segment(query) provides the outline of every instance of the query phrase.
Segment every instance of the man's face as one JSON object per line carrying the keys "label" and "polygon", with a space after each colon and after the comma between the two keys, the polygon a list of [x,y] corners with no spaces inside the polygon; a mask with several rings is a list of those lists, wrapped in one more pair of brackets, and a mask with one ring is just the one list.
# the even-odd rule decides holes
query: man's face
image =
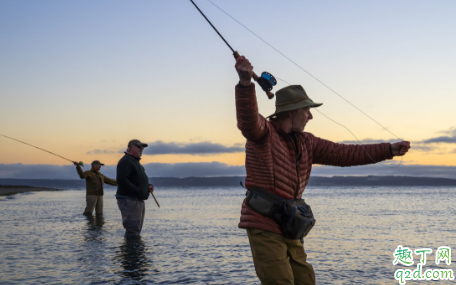
{"label": "man's face", "polygon": [[292,120],[293,125],[292,127],[294,132],[303,132],[306,125],[308,121],[312,119],[313,117],[310,111],[310,106],[308,107],[302,108],[297,110],[293,116],[293,122]]}
{"label": "man's face", "polygon": [[144,148],[140,146],[134,145],[131,146],[130,154],[138,158],[141,158],[142,154]]}
{"label": "man's face", "polygon": [[92,169],[99,171],[101,169],[101,165],[96,163],[92,165]]}

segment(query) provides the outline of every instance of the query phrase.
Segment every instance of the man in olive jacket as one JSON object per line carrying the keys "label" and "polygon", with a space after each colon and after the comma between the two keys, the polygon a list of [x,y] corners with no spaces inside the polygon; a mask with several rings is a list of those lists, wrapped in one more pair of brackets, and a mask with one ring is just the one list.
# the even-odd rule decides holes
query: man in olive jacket
{"label": "man in olive jacket", "polygon": [[149,179],[144,168],[139,162],[141,158],[143,149],[149,145],[136,140],[129,141],[127,150],[118,163],[117,168],[117,177],[118,187],[116,195],[118,206],[121,212],[123,224],[126,231],[125,238],[138,237],[142,229],[145,215],[145,205],[144,200],[148,200],[149,194],[153,192],[154,188],[149,182]]}
{"label": "man in olive jacket", "polygon": [[91,163],[91,170],[83,172],[81,166],[78,162],[72,162],[76,165],[76,169],[81,179],[86,179],[86,207],[83,214],[86,215],[91,215],[95,207],[96,215],[101,215],[103,212],[103,200],[104,190],[103,192],[104,183],[115,186],[117,186],[116,180],[111,179],[107,177],[100,173],[100,169],[103,164],[96,160]]}

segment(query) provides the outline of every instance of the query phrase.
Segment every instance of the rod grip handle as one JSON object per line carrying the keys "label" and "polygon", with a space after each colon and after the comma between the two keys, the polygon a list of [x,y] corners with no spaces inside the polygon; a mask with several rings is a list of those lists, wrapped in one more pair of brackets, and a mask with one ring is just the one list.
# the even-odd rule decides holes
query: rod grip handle
{"label": "rod grip handle", "polygon": [[[273,99],[274,97],[274,93],[273,93],[269,91],[265,91],[266,95],[267,95],[268,99]],[[237,59],[241,56],[239,54],[236,50],[233,54],[234,58]],[[253,72],[252,77],[255,81],[259,81],[258,80],[259,77],[254,73],[256,72]]]}

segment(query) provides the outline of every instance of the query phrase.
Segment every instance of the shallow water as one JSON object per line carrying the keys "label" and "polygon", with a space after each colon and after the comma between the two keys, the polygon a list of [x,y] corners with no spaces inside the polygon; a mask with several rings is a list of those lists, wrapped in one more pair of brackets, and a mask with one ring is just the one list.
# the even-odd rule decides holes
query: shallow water
{"label": "shallow water", "polygon": [[[238,188],[217,188],[157,189],[155,193],[162,208],[157,207],[152,198],[146,202],[146,217],[141,241],[128,243],[124,240],[120,214],[114,196],[115,190],[111,188],[105,194],[103,217],[86,217],[81,214],[85,205],[85,192],[76,190],[28,193],[0,198],[2,213],[0,217],[0,284],[259,284],[252,262],[250,249],[245,230],[237,228],[244,191]],[[304,242],[309,262],[315,267],[317,284],[399,284],[393,277],[396,269],[405,267],[392,265],[394,251],[399,244],[414,249],[428,247],[434,250],[441,246],[455,247],[455,227],[456,211],[453,205],[456,188],[389,188],[308,188],[305,195],[306,202],[311,205],[318,222]],[[424,269],[435,268],[432,252]],[[407,284],[426,284],[433,281],[407,281]],[[456,270],[453,263],[438,268]],[[451,284],[455,282],[439,280],[439,284]]]}

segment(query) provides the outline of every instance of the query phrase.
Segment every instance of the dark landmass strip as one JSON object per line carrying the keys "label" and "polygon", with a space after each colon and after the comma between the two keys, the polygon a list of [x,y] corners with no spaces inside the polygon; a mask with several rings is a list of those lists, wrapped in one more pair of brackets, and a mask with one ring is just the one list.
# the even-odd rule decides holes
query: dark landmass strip
{"label": "dark landmass strip", "polygon": [[0,185],[0,188],[10,188],[8,189],[15,188],[33,188],[35,187],[24,185]]}
{"label": "dark landmass strip", "polygon": [[[369,186],[373,187],[378,186],[456,186],[456,179],[420,177],[400,176],[337,176],[331,177],[311,176],[308,187],[318,187]],[[180,178],[166,177],[150,178],[150,182],[157,187],[241,187],[240,182],[244,183],[245,177],[241,176],[236,176],[232,177],[194,177]],[[85,180],[64,180],[42,179],[0,179],[0,184],[15,185],[25,185],[37,187],[64,189],[85,189]],[[115,186],[105,185],[105,189],[115,189]]]}
{"label": "dark landmass strip", "polygon": [[34,187],[26,185],[0,185],[0,196],[4,196],[27,192],[40,191],[55,191],[59,189],[48,188],[38,187]]}

